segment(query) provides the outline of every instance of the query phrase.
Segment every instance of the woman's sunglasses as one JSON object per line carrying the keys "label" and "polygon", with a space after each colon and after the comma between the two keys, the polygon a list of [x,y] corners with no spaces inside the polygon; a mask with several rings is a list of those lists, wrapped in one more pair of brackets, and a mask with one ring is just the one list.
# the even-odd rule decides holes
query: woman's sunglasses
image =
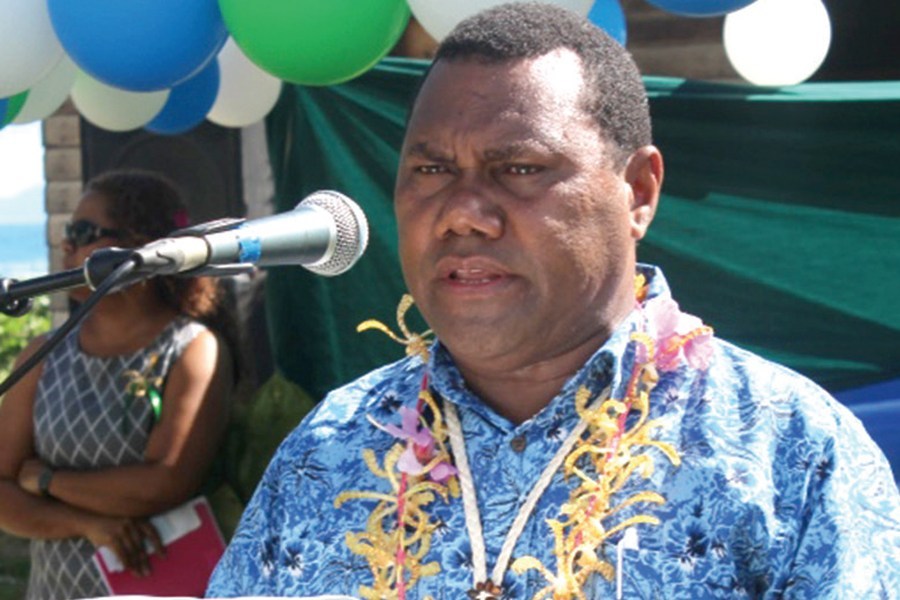
{"label": "woman's sunglasses", "polygon": [[119,230],[102,227],[88,220],[81,219],[64,225],[64,240],[70,244],[75,248],[79,248],[93,243],[104,237],[109,237],[119,239],[124,236],[124,232]]}

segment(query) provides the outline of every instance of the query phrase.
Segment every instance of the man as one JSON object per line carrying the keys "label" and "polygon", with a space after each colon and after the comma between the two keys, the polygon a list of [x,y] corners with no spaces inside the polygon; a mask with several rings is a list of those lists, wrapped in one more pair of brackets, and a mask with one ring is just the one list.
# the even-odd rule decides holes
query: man
{"label": "man", "polygon": [[810,381],[714,338],[699,319],[679,312],[658,269],[636,264],[636,247],[654,216],[663,176],[661,153],[652,145],[647,101],[638,72],[626,51],[589,23],[557,7],[511,3],[463,21],[442,43],[412,110],[394,191],[403,271],[413,299],[439,340],[429,347],[407,333],[410,355],[334,392],[280,447],[210,585],[209,596],[346,594],[364,598],[838,598],[895,597],[900,585],[900,501],[888,465],[856,419]]}

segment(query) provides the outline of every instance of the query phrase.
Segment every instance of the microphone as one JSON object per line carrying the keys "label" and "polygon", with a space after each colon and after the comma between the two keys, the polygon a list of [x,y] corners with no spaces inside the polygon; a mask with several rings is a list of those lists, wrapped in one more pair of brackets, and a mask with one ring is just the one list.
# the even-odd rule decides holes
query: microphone
{"label": "microphone", "polygon": [[220,266],[255,265],[262,267],[281,265],[300,265],[315,273],[326,276],[336,276],[349,270],[363,254],[368,242],[368,225],[365,215],[358,205],[346,196],[338,192],[327,190],[315,192],[304,199],[291,211],[244,222],[231,229],[202,234],[185,230],[185,234],[157,240],[132,251],[132,258],[137,263],[136,272],[163,275],[187,272]]}
{"label": "microphone", "polygon": [[343,194],[333,191],[318,191],[305,198],[291,211],[248,221],[237,219],[224,219],[173,232],[172,236],[132,249],[111,247],[94,250],[81,267],[21,282],[0,277],[0,313],[18,316],[28,311],[30,298],[38,295],[86,285],[96,290],[122,263],[131,262],[134,266],[109,292],[157,275],[221,276],[241,273],[253,266],[299,265],[322,276],[336,276],[349,270],[365,251],[368,241],[367,219],[359,206]]}

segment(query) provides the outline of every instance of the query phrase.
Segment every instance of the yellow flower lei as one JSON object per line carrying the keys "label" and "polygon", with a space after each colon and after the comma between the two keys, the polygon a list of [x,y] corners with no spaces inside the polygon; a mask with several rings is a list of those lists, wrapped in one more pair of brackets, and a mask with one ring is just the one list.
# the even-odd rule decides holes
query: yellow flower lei
{"label": "yellow flower lei", "polygon": [[[428,390],[422,389],[418,398],[420,410],[429,409],[434,417],[431,427],[420,417],[420,427],[428,428],[436,444],[433,455],[420,474],[414,475],[398,470],[397,465],[409,442],[399,441],[388,450],[382,466],[371,449],[364,450],[363,459],[371,472],[389,483],[391,492],[349,491],[339,494],[334,502],[336,508],[351,500],[375,500],[376,505],[368,518],[365,531],[357,533],[347,532],[345,540],[351,551],[366,558],[374,577],[373,586],[361,586],[359,593],[365,600],[382,600],[388,598],[405,598],[405,590],[415,585],[420,577],[435,575],[441,571],[438,562],[422,563],[430,549],[432,536],[438,524],[430,519],[426,509],[439,496],[446,502],[459,494],[458,480],[453,476],[443,483],[431,480],[427,477],[439,464],[452,462],[447,447],[447,434],[440,410]],[[420,334],[411,333],[405,322],[405,314],[413,304],[412,296],[404,295],[397,309],[398,325],[404,337],[399,337],[383,324],[369,319],[358,326],[357,331],[375,329],[383,332],[396,341],[404,344],[408,355],[418,355],[427,361],[430,331]]]}
{"label": "yellow flower lei", "polygon": [[[650,490],[640,491],[612,506],[611,499],[635,473],[647,480],[655,469],[653,457],[639,449],[656,448],[677,468],[681,460],[673,445],[652,438],[659,421],[648,419],[650,392],[659,379],[653,361],[656,350],[652,339],[646,333],[632,333],[632,341],[643,346],[648,359],[644,363],[636,362],[623,399],[608,399],[592,407],[590,390],[583,386],[575,393],[576,412],[587,425],[586,432],[565,458],[562,468],[565,479],[579,482],[561,507],[559,518],[546,521],[553,535],[557,570],[555,574],[532,555],[518,558],[510,566],[517,575],[535,569],[549,582],[534,598],[586,599],[582,589],[589,576],[596,573],[611,581],[615,575],[615,566],[597,551],[609,537],[636,525],[659,525],[658,517],[640,513],[609,527],[608,521],[623,509],[638,504],[662,505],[665,497]],[[398,472],[397,464],[407,445],[400,441],[387,452],[382,466],[372,450],[365,449],[362,456],[371,472],[389,482],[392,492],[344,491],[335,500],[336,508],[350,500],[376,500],[364,532],[346,534],[346,542],[351,551],[366,558],[374,575],[373,586],[361,586],[359,593],[365,600],[405,599],[406,593],[420,578],[440,573],[438,562],[422,563],[428,553],[437,523],[431,521],[426,509],[439,496],[446,502],[459,495],[459,482],[454,476],[443,483],[428,480],[427,474],[441,462],[453,462],[447,449],[447,432],[441,413],[426,386],[419,392],[419,407],[428,407],[435,418],[430,430],[436,442],[436,452],[419,476]],[[413,304],[412,296],[404,295],[397,309],[397,323],[404,337],[398,336],[380,321],[368,320],[358,326],[357,330],[378,329],[406,346],[408,355],[417,355],[427,362],[430,330],[424,334],[412,334],[405,322],[405,314]],[[647,296],[647,286],[643,275],[635,277],[635,296],[641,304]],[[639,413],[636,423],[626,430],[626,418],[633,409]],[[683,345],[694,336],[693,332],[684,337]],[[425,420],[420,418],[421,427],[427,427]],[[712,331],[704,326],[704,334]]]}
{"label": "yellow flower lei", "polygon": [[[638,514],[609,527],[608,520],[627,507],[641,503],[663,504],[666,498],[653,491],[638,492],[612,506],[612,496],[621,490],[633,474],[637,473],[645,480],[652,475],[654,468],[652,455],[637,452],[640,447],[656,447],[675,466],[680,466],[680,458],[673,445],[652,439],[651,435],[659,421],[646,419],[649,408],[649,392],[658,380],[651,364],[640,366],[630,384],[624,400],[607,399],[595,407],[589,407],[590,391],[582,386],[576,394],[575,401],[577,413],[587,424],[587,435],[578,441],[564,461],[563,472],[566,479],[576,479],[579,483],[570,493],[569,501],[560,506],[560,518],[547,521],[553,535],[557,572],[553,573],[536,558],[529,556],[519,558],[510,566],[518,575],[532,569],[538,570],[549,584],[535,595],[535,600],[551,597],[555,600],[571,598],[586,599],[582,589],[589,576],[597,572],[610,582],[615,577],[615,566],[605,557],[596,552],[609,537],[638,524],[656,525],[660,522],[654,515]],[[624,429],[625,418],[631,410],[638,410],[639,420],[628,430]],[[592,477],[579,464],[587,461],[596,475]]]}

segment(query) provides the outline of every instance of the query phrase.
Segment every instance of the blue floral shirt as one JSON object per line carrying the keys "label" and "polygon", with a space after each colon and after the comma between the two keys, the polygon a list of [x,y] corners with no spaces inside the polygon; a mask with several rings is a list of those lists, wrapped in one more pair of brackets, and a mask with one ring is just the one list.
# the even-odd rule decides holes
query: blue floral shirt
{"label": "blue floral shirt", "polygon": [[[622,534],[612,535],[596,553],[622,565],[616,578],[592,574],[583,587],[588,599],[617,598],[781,598],[816,599],[897,598],[900,587],[900,498],[888,463],[854,416],[815,384],[789,370],[714,338],[712,362],[704,372],[683,364],[662,374],[650,397],[650,417],[660,421],[653,435],[677,449],[682,464],[675,466],[653,447],[654,468],[648,478],[633,476],[619,493],[621,499],[647,489],[663,495],[665,504],[625,508],[616,518],[649,512],[660,523],[636,525],[637,547],[617,548]],[[376,501],[360,499],[335,506],[337,494],[350,490],[390,492],[385,479],[375,476],[362,458],[365,449],[382,458],[398,440],[374,423],[400,425],[400,406],[414,407],[425,372],[436,397],[457,406],[476,492],[490,572],[517,511],[552,456],[579,419],[573,398],[582,385],[597,393],[610,384],[613,397],[621,397],[635,355],[629,341],[638,319],[632,314],[541,412],[517,426],[486,407],[467,387],[448,352],[436,342],[429,363],[410,357],[372,372],[330,394],[281,445],[246,510],[239,528],[210,581],[207,596],[309,596],[329,594],[361,595],[360,587],[373,585],[368,560],[348,548],[347,534],[363,531]],[[440,572],[420,578],[406,594],[407,599],[465,599],[472,586],[472,555],[461,498],[452,496],[446,501],[438,497],[427,509],[436,527],[425,559],[439,564]],[[513,558],[530,555],[552,569],[556,561],[548,519],[557,518],[573,484],[557,473],[535,508],[515,546]],[[548,583],[537,569],[516,573],[509,569],[503,581],[503,598],[527,599],[537,596]],[[649,297],[670,294],[660,271],[642,267],[650,282]]]}

